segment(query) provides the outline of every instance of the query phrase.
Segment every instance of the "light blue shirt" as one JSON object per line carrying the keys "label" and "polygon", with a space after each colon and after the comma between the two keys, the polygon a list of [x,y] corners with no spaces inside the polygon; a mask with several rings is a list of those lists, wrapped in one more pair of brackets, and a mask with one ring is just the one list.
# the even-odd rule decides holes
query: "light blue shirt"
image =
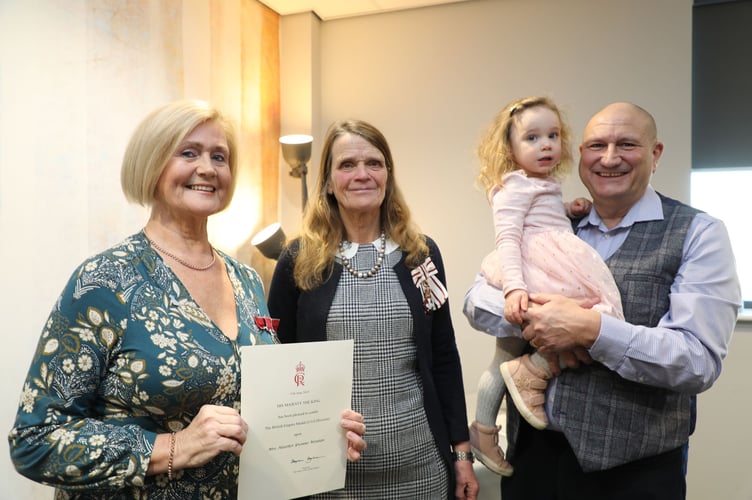
{"label": "light blue shirt", "polygon": [[[701,212],[692,220],[683,247],[683,259],[671,288],[669,309],[654,328],[634,325],[602,313],[599,335],[589,351],[592,358],[629,380],[644,384],[695,395],[709,388],[720,375],[722,360],[726,355],[741,304],[741,290],[729,236],[723,222]],[[579,237],[595,248],[604,260],[618,250],[627,237],[633,224],[638,222],[664,219],[660,198],[651,186],[647,191],[617,226],[609,230],[594,210],[578,224],[576,231]],[[463,312],[474,328],[496,336],[521,336],[520,328],[505,321],[503,317],[503,291],[489,286],[480,274],[465,296]],[[553,401],[556,385],[555,377],[547,389],[547,403]],[[547,404],[548,417],[552,417]],[[551,420],[552,427],[556,428],[555,422]]]}

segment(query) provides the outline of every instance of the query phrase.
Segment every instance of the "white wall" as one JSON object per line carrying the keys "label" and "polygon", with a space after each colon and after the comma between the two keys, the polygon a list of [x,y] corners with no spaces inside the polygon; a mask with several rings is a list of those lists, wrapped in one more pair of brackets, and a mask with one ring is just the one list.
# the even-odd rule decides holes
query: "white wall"
{"label": "white wall", "polygon": [[[566,0],[476,0],[456,4],[320,22],[320,97],[321,119],[313,133],[319,143],[329,122],[348,117],[369,120],[385,133],[395,157],[397,177],[419,225],[440,244],[447,269],[453,316],[462,358],[470,419],[474,415],[475,388],[479,377],[492,357],[493,339],[471,329],[461,312],[462,298],[477,271],[481,257],[493,246],[490,211],[482,193],[473,186],[478,166],[473,152],[480,135],[498,110],[512,98],[543,93],[555,99],[565,110],[578,142],[587,118],[610,101],[625,100],[637,103],[654,113],[666,149],[652,184],[660,191],[683,201],[689,201],[691,109],[691,0]],[[752,410],[749,395],[752,383],[742,372],[742,363],[752,351],[752,338],[741,330],[733,343],[723,376],[715,387],[700,397],[700,422],[692,442],[688,486],[688,499],[716,498],[749,499],[752,483],[745,472],[752,435],[736,423]],[[586,194],[575,173],[565,183],[565,199]],[[283,17],[282,38],[292,36]],[[283,116],[296,111],[283,108]]]}
{"label": "white wall", "polygon": [[[0,365],[4,369],[0,382],[0,433],[5,437],[12,427],[24,378],[45,320],[74,267],[94,250],[116,242],[105,238],[122,238],[130,228],[137,229],[136,220],[145,220],[138,210],[127,206],[119,190],[119,157],[140,109],[126,99],[106,103],[107,91],[99,87],[101,80],[87,77],[86,48],[95,34],[87,31],[85,1],[56,2],[2,0],[0,4],[0,241],[0,261],[5,263],[0,290],[0,315],[4,320]],[[16,473],[10,462],[7,440],[2,438],[0,458],[0,499],[52,498],[52,490],[28,481]],[[110,111],[108,126],[87,121],[90,110],[101,106]],[[157,90],[133,88],[129,94],[135,101],[137,92],[147,101]],[[127,73],[117,73],[123,83],[139,72],[132,66]],[[113,71],[121,66],[99,61]],[[107,196],[115,201],[100,203]],[[98,231],[90,232],[92,226],[100,227]]]}
{"label": "white wall", "polygon": [[[211,0],[128,0],[116,2],[105,0],[0,0],[0,243],[0,262],[4,262],[0,290],[0,310],[4,335],[0,355],[3,376],[0,380],[0,431],[5,437],[13,425],[22,384],[46,317],[74,267],[87,257],[139,230],[148,218],[145,209],[126,203],[119,185],[120,160],[130,133],[146,113],[158,105],[181,97],[211,99],[232,116],[242,116],[247,123],[257,109],[239,109],[246,102],[258,102],[248,97],[254,87],[245,63],[254,49],[240,46],[241,20],[256,4],[238,0],[222,0],[221,9]],[[9,457],[7,440],[3,437],[0,456],[0,499],[52,498],[52,489],[28,481],[15,472]],[[232,223],[227,214],[240,217],[243,223],[234,225],[230,236],[251,235],[258,218],[252,189],[242,185],[236,190],[232,206],[221,215],[224,224],[211,221],[208,229]],[[245,162],[260,161],[259,148],[253,148],[242,157],[238,172],[243,175]],[[216,232],[212,243],[231,254],[238,250]],[[232,208],[237,203],[255,208],[239,213]],[[241,150],[258,139],[250,137],[241,146]],[[223,29],[212,31],[211,21]]]}

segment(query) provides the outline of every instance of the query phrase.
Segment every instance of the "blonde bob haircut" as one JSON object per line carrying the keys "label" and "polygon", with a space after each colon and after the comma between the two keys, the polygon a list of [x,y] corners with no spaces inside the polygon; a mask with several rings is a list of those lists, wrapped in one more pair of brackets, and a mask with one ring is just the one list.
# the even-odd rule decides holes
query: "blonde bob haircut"
{"label": "blonde bob haircut", "polygon": [[552,100],[546,97],[535,96],[516,100],[508,104],[499,112],[481,140],[477,151],[481,166],[478,181],[488,194],[495,185],[501,186],[504,175],[520,168],[514,159],[510,137],[512,124],[518,120],[523,111],[536,107],[544,107],[549,109],[557,115],[560,126],[561,148],[561,161],[552,170],[551,175],[558,178],[565,176],[570,171],[573,160],[571,146],[571,131],[562,118],[562,113]]}
{"label": "blonde bob haircut", "polygon": [[336,139],[346,134],[361,136],[383,154],[387,171],[387,179],[385,196],[380,209],[381,228],[401,249],[406,254],[405,263],[408,268],[414,268],[421,264],[428,254],[428,247],[424,237],[411,219],[410,212],[395,179],[393,158],[388,144],[382,133],[374,126],[366,122],[358,120],[345,120],[333,123],[328,130],[323,146],[320,165],[320,170],[313,196],[309,201],[305,212],[299,241],[300,245],[295,262],[294,277],[297,287],[307,291],[317,287],[331,275],[340,241],[345,238],[346,232],[335,195],[327,193],[333,170],[332,147]]}
{"label": "blonde bob haircut", "polygon": [[224,132],[229,150],[228,161],[232,179],[226,204],[230,204],[236,183],[237,161],[237,141],[233,125],[222,113],[205,102],[198,100],[182,100],[163,105],[147,115],[134,131],[126,148],[121,167],[121,187],[128,201],[147,207],[152,206],[158,181],[168,162],[184,139],[198,126],[208,122],[217,123]]}

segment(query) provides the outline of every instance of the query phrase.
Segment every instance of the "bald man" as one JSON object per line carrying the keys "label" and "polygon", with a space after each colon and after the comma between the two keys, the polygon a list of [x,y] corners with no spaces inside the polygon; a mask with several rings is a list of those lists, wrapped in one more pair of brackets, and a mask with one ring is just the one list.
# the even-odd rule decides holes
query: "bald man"
{"label": "bald man", "polygon": [[686,492],[683,454],[691,431],[691,404],[693,396],[709,388],[719,376],[741,304],[741,292],[728,233],[722,222],[685,204],[659,194],[649,185],[665,146],[658,139],[656,123],[647,111],[631,103],[617,102],[600,109],[587,123],[580,148],[579,176],[594,200],[592,213],[575,223],[576,234],[598,251],[611,269],[621,294],[626,320],[606,316],[566,297],[547,294],[532,295],[533,304],[525,315],[526,325],[523,331],[503,321],[503,293],[478,278],[465,297],[464,312],[473,327],[500,336],[521,336],[550,358],[553,369],[560,357],[571,367],[550,381],[546,395],[546,411],[550,424],[545,431],[532,429],[510,404],[507,411],[508,459],[514,467],[514,476],[501,479],[502,499],[684,499]]}

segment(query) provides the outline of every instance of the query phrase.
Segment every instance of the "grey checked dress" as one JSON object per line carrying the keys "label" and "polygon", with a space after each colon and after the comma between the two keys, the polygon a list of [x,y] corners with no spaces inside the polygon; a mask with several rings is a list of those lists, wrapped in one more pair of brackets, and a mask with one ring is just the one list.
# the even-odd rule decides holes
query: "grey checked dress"
{"label": "grey checked dress", "polygon": [[[449,476],[429,427],[423,404],[423,389],[416,365],[416,347],[410,310],[393,268],[401,259],[401,251],[389,242],[384,264],[372,278],[358,279],[344,269],[327,321],[327,336],[328,340],[355,339],[352,408],[367,417],[366,439],[368,446],[360,461],[347,463],[348,471],[345,489],[314,496],[321,499],[420,499],[433,500],[447,497]],[[375,244],[353,245],[345,251],[354,270],[366,272],[376,263],[377,252]],[[350,256],[357,245],[355,256]]]}

